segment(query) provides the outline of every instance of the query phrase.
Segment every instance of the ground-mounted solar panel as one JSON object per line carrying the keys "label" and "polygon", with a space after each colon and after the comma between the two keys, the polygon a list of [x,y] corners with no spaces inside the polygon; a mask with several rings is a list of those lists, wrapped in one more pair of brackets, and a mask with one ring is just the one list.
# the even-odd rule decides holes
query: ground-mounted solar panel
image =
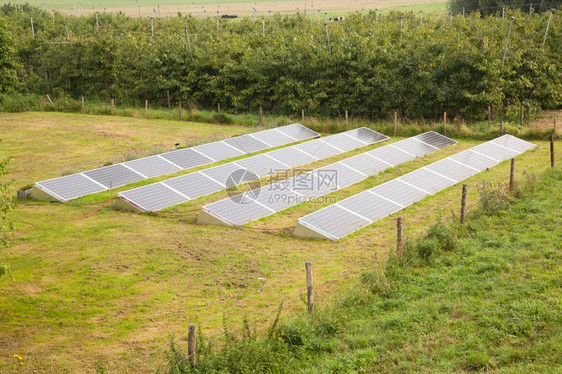
{"label": "ground-mounted solar panel", "polygon": [[107,189],[106,187],[82,174],[75,174],[36,183],[39,191],[44,191],[48,196],[52,196],[61,201],[65,201],[73,199],[80,196],[85,192],[89,194],[103,191]]}
{"label": "ground-mounted solar panel", "polygon": [[163,154],[161,157],[179,167],[184,170],[207,164],[214,162],[214,160],[190,148],[187,148]]}
{"label": "ground-mounted solar panel", "polygon": [[157,176],[162,175],[163,172],[167,174],[183,170],[180,167],[172,163],[161,156],[157,155],[158,156],[153,156],[130,161],[123,163],[124,166],[127,166],[136,171],[140,173],[145,177],[149,178]]}
{"label": "ground-mounted solar panel", "polygon": [[[349,145],[348,139],[354,142],[355,149],[388,139],[389,138],[372,130],[365,128],[360,131],[356,129],[322,138],[313,140],[286,148],[265,153],[206,169],[196,173],[206,177],[215,183],[206,183],[201,189],[193,185],[195,179],[203,180],[197,177],[190,177],[191,174],[171,179],[160,184],[174,192],[184,191],[184,202],[241,184],[259,179],[269,175],[278,174],[299,166],[346,152],[328,144],[333,143],[343,144],[342,139]],[[123,200],[118,204],[119,208],[126,209],[130,208],[136,211],[150,211],[152,195],[138,193],[148,186],[144,186],[133,190],[121,192],[118,196]],[[280,131],[289,130],[291,136],[309,133],[299,127],[292,126],[287,129],[283,128],[274,129]],[[177,204],[174,200],[174,204],[167,206],[158,205],[159,210]],[[355,172],[346,167],[348,171],[346,178]],[[291,154],[295,155],[290,163]],[[309,152],[316,153],[313,157]],[[125,206],[130,201],[130,207]],[[280,155],[279,160],[275,157]]]}
{"label": "ground-mounted solar panel", "polygon": [[313,138],[318,136],[318,133],[306,127],[299,124],[291,124],[293,125],[288,125],[281,127],[279,127],[272,130],[280,132],[296,140],[303,140]]}
{"label": "ground-mounted solar panel", "polygon": [[[314,198],[320,197],[362,181],[384,170],[436,150],[457,142],[436,133],[430,133],[438,146],[431,146],[417,139],[417,137],[407,139],[313,170],[252,190],[250,196],[256,200],[251,203],[238,205],[229,198],[203,206],[197,222],[232,225],[242,225],[276,213]],[[342,219],[347,219],[355,215],[344,208],[339,206],[329,211],[340,214]],[[430,178],[430,187],[436,183],[434,179],[443,178],[429,170],[423,170],[422,173],[427,173]],[[356,214],[352,222],[348,222],[351,228],[361,221],[361,214]],[[324,224],[332,226],[335,222],[332,217],[324,217]],[[373,152],[384,158],[391,161],[395,164],[382,161],[372,156]],[[370,200],[385,200],[373,195]],[[448,179],[443,177],[445,183],[455,183]],[[402,207],[390,202],[389,207]],[[409,185],[405,185],[402,190],[407,189]],[[425,175],[412,177],[421,178]],[[422,134],[426,139],[428,134]]]}
{"label": "ground-mounted solar panel", "polygon": [[[32,196],[40,200],[59,201],[65,201],[98,192],[118,187],[141,180],[164,175],[205,165],[230,158],[313,138],[319,137],[319,134],[299,124],[294,124],[286,126],[265,130],[193,147],[164,153],[156,156],[151,156],[75,174],[75,178],[62,177],[36,183]],[[89,178],[102,185],[96,187]]]}
{"label": "ground-mounted solar panel", "polygon": [[[505,135],[434,163],[377,186],[300,218],[294,232],[296,236],[337,240],[342,238],[428,196],[464,180],[496,164],[532,149],[536,145],[516,138],[510,135]],[[431,142],[435,146],[440,142]]]}
{"label": "ground-mounted solar panel", "polygon": [[83,174],[108,188],[119,186],[145,179],[144,176],[130,168],[121,164],[117,164],[85,172]]}
{"label": "ground-mounted solar panel", "polygon": [[421,157],[425,155],[433,152],[437,147],[431,146],[426,143],[419,141],[414,138],[410,138],[399,144],[394,145],[403,151],[418,157]]}

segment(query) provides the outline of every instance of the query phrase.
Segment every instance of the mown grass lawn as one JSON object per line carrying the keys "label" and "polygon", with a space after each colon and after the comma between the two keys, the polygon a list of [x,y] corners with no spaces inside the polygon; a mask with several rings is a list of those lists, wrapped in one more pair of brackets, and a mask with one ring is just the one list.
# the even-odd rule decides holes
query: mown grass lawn
{"label": "mown grass lawn", "polygon": [[[68,372],[93,371],[99,368],[149,373],[162,364],[172,332],[183,341],[189,323],[197,323],[211,335],[220,335],[224,317],[229,325],[236,327],[245,315],[258,327],[269,324],[280,302],[285,299],[285,313],[303,310],[304,262],[313,260],[319,306],[329,302],[328,295],[355,281],[368,264],[375,264],[386,258],[394,242],[395,215],[380,221],[337,243],[296,239],[286,231],[264,231],[260,229],[292,227],[298,218],[319,208],[321,204],[305,204],[242,228],[193,225],[200,206],[225,197],[219,193],[174,208],[162,215],[138,215],[114,211],[109,207],[84,220],[73,221],[106,201],[108,194],[98,194],[65,204],[24,201],[17,202],[12,217],[16,225],[11,248],[0,250],[0,257],[9,261],[14,279],[4,278],[0,281],[0,372],[10,372],[17,361],[12,354],[22,355],[27,371]],[[253,130],[247,127],[209,125],[125,118],[53,113],[0,114],[1,152],[14,157],[10,174],[16,187],[59,175],[69,162],[87,166],[98,166],[133,148],[148,148],[158,143],[173,144],[194,135],[205,137],[220,131],[233,135]],[[422,232],[438,216],[449,217],[459,206],[460,186],[454,186],[399,213],[405,218],[407,234]],[[463,140],[457,145],[396,168],[332,195],[340,199],[472,146],[479,142]],[[516,179],[524,179],[524,172],[541,174],[548,167],[548,145],[538,140],[538,148],[517,158]],[[509,174],[509,163],[505,162],[468,180],[469,188],[469,207],[473,207],[476,196],[474,184],[482,180],[505,181]],[[334,158],[315,165],[331,163],[339,158]]]}

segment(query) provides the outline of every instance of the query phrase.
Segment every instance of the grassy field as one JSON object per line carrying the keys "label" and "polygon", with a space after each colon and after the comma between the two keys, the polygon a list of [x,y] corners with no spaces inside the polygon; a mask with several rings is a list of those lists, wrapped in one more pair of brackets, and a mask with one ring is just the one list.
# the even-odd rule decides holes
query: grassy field
{"label": "grassy field", "polygon": [[[560,303],[562,268],[562,229],[556,224],[562,220],[562,209],[552,209],[561,203],[562,168],[557,167],[529,182],[520,182],[518,197],[514,198],[504,191],[474,210],[465,224],[435,224],[428,234],[407,245],[403,257],[393,256],[384,268],[372,266],[362,274],[361,280],[341,294],[330,306],[285,322],[272,331],[268,338],[246,333],[243,340],[231,340],[219,353],[210,354],[204,348],[195,372],[217,372],[244,373],[248,372],[305,373],[409,372],[424,373],[449,372],[558,373],[562,371],[562,309]],[[172,355],[175,368],[187,368],[184,344],[177,344],[181,348]],[[496,197],[508,204],[490,209]]]}
{"label": "grassy field", "polygon": [[[160,215],[138,215],[114,211],[109,207],[84,220],[74,221],[106,200],[109,194],[92,195],[66,204],[53,204],[31,201],[18,201],[12,216],[16,226],[9,249],[0,250],[0,257],[9,261],[14,279],[4,278],[0,282],[0,372],[15,372],[18,364],[13,354],[23,355],[25,371],[73,372],[107,370],[151,373],[164,362],[171,333],[184,340],[188,324],[197,323],[211,337],[219,336],[224,322],[237,328],[245,314],[258,327],[271,323],[280,302],[285,300],[285,313],[304,310],[304,261],[314,261],[317,296],[320,307],[329,302],[334,291],[352,283],[366,266],[386,258],[394,242],[394,216],[382,220],[337,243],[292,238],[287,230],[262,230],[292,227],[300,216],[321,208],[321,204],[307,203],[243,228],[193,225],[200,206],[224,197],[223,192],[182,205]],[[156,144],[170,145],[194,135],[203,137],[218,133],[232,135],[255,130],[247,127],[53,113],[0,114],[0,136],[3,152],[14,157],[10,174],[16,187],[58,175],[70,163],[94,167],[115,159],[131,148],[148,148]],[[449,217],[459,206],[460,186],[455,186],[403,210],[407,234],[420,233],[437,216]],[[394,169],[332,195],[340,199],[472,146],[477,141],[462,141],[457,145]],[[541,173],[548,168],[548,147],[545,141],[537,141],[539,148],[517,158],[516,177],[523,180],[525,172]],[[510,171],[507,162],[469,179],[469,207],[473,207],[476,196],[474,184],[482,180],[505,181]],[[342,157],[337,157],[311,166],[330,163]],[[557,142],[558,154],[562,148]]]}
{"label": "grassy field", "polygon": [[[409,11],[423,10],[430,14],[438,13],[445,14],[448,6],[448,1],[416,0],[356,0],[352,2],[344,2],[336,0],[317,0],[313,2],[308,1],[282,0],[278,1],[264,0],[247,1],[241,0],[203,0],[187,2],[178,0],[164,0],[159,2],[150,0],[119,0],[115,1],[103,0],[84,0],[79,2],[67,0],[29,0],[28,3],[40,8],[55,9],[78,15],[78,4],[81,4],[81,11],[83,15],[91,14],[96,11],[122,11],[130,15],[137,16],[139,11],[138,7],[141,6],[141,16],[151,16],[153,10],[159,6],[161,16],[175,16],[179,12],[186,14],[190,13],[197,17],[203,16],[202,10],[207,8],[207,16],[214,15],[215,11],[220,8],[222,14],[235,14],[241,16],[252,16],[254,5],[257,9],[259,14],[262,15],[270,11],[274,13],[295,14],[298,8],[302,14],[306,2],[307,12],[310,12],[312,4],[314,13],[321,9],[322,13],[327,12],[331,15],[355,11],[374,9]],[[0,0],[0,4],[10,2]]]}

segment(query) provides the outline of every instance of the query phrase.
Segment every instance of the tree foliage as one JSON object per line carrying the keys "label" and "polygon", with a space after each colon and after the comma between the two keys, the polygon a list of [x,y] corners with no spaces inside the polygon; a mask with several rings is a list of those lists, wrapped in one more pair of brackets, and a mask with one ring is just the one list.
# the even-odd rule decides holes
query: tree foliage
{"label": "tree foliage", "polygon": [[10,90],[14,86],[17,81],[17,74],[16,76],[17,66],[14,54],[15,50],[14,49],[12,38],[9,36],[2,18],[0,18],[0,93],[4,93]]}
{"label": "tree foliage", "polygon": [[[265,36],[262,35],[262,24],[251,19],[221,20],[218,32],[216,19],[199,19],[183,16],[155,20],[155,37],[151,36],[151,19],[136,19],[120,14],[100,13],[100,31],[96,31],[95,16],[77,18],[56,14],[54,24],[51,15],[29,7],[24,8],[25,14],[34,14],[36,38],[32,39],[29,19],[7,4],[0,11],[16,34],[20,35],[16,42],[17,56],[23,67],[19,72],[22,92],[71,96],[107,100],[114,98],[122,105],[132,104],[143,105],[145,99],[165,105],[167,90],[174,100],[209,108],[218,104],[230,111],[254,111],[259,107],[279,113],[296,113],[309,105],[315,113],[333,116],[348,110],[355,115],[386,116],[396,110],[409,118],[438,117],[443,111],[468,118],[484,117],[489,104],[500,110],[519,110],[519,103],[534,109],[558,107],[562,104],[561,12],[554,12],[546,45],[542,45],[548,14],[528,16],[518,11],[511,13],[516,17],[505,64],[502,57],[509,21],[500,17],[454,16],[451,26],[448,17],[426,17],[420,26],[419,15],[405,13],[402,27],[398,12],[377,18],[374,12],[350,15],[344,22],[328,23],[332,54],[328,51],[324,20],[279,15],[266,18]],[[185,24],[190,34],[191,52],[187,41]],[[68,27],[70,40],[66,37],[65,22]]]}
{"label": "tree foliage", "polygon": [[450,0],[450,8],[453,13],[462,13],[464,8],[465,13],[478,12],[483,15],[488,15],[497,13],[501,13],[503,9],[518,9],[523,12],[532,13],[542,13],[554,8],[560,8],[562,5],[562,0],[537,0],[533,1],[511,0]]}

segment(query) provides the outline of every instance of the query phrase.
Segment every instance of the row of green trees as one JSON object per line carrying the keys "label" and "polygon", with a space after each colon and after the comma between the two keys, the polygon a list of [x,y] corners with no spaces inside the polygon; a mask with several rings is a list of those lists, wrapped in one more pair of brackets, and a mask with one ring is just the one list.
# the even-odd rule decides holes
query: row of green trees
{"label": "row of green trees", "polygon": [[453,13],[461,13],[478,12],[483,15],[488,15],[497,13],[500,14],[506,9],[518,9],[523,12],[532,13],[539,13],[549,11],[554,8],[560,8],[562,5],[562,0],[531,0],[527,1],[517,0],[450,0],[450,8]]}
{"label": "row of green trees", "polygon": [[[420,18],[418,14],[390,14],[382,17],[374,12],[351,15],[343,22],[325,24],[296,16],[276,16],[255,22],[250,18],[234,20],[197,19],[187,16],[154,19],[154,37],[151,19],[135,19],[121,14],[99,13],[99,32],[95,15],[80,18],[55,14],[54,23],[51,13],[27,6],[22,11],[5,4],[0,11],[15,39],[14,47],[19,65],[17,92],[58,95],[106,100],[113,97],[121,104],[141,104],[147,99],[165,104],[167,90],[174,101],[213,108],[218,102],[227,110],[235,112],[255,111],[260,106],[277,113],[296,113],[309,106],[316,115],[334,115],[345,110],[367,116],[385,116],[397,110],[404,116],[412,118],[439,116],[442,111],[468,118],[479,118],[485,115],[488,105],[502,111],[519,110],[519,104],[532,109],[559,107],[562,103],[562,11],[553,14],[545,44],[543,40],[550,13],[528,15],[517,11],[508,13],[515,16],[505,63],[502,59],[510,20],[506,17],[482,17],[477,13],[467,16]],[[31,27],[31,15],[35,34],[33,39]]]}

